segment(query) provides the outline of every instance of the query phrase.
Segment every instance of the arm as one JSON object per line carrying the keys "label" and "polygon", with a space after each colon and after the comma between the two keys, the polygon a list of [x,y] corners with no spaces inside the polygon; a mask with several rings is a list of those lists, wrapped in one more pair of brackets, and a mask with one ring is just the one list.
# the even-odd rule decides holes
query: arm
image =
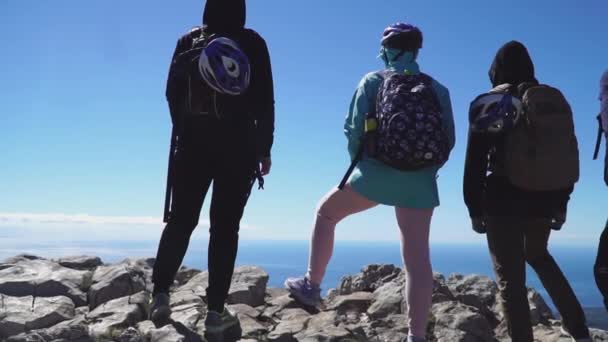
{"label": "arm", "polygon": [[451,102],[450,94],[448,89],[434,80],[434,86],[440,105],[442,113],[443,123],[444,127],[446,130],[450,144],[450,150],[454,148],[456,140],[455,133],[455,127]]}
{"label": "arm", "polygon": [[471,218],[480,218],[485,216],[484,204],[486,188],[486,183],[488,168],[488,156],[491,145],[490,137],[482,134],[469,132],[466,155],[463,188],[464,199],[468,209]]}
{"label": "arm", "polygon": [[192,39],[191,36],[194,31],[193,29],[191,32],[181,37],[178,41],[172,57],[167,79],[165,96],[168,102],[170,112],[173,125],[176,126],[180,123],[180,113],[183,109],[183,100],[185,96],[185,85],[184,81],[180,76],[177,70],[176,57],[190,48]]}
{"label": "arm", "polygon": [[366,114],[373,110],[373,106],[375,106],[375,98],[377,91],[377,84],[375,87],[371,74],[367,74],[360,82],[352,98],[349,108],[348,114],[345,120],[344,129],[345,134],[348,140],[348,149],[351,159],[354,159],[359,148],[364,131],[364,126]]}
{"label": "arm", "polygon": [[257,149],[258,157],[262,159],[270,158],[272,145],[274,140],[274,125],[275,121],[274,92],[273,79],[270,58],[267,46],[264,40],[256,34],[257,38],[256,48],[254,49],[255,53],[251,56],[253,69],[252,78],[252,88],[255,112],[257,137]]}

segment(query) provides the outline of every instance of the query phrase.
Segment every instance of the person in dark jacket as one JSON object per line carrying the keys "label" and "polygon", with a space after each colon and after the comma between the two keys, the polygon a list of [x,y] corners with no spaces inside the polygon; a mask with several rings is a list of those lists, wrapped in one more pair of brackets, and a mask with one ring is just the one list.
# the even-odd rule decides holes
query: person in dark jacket
{"label": "person in dark jacket", "polygon": [[[604,303],[608,311],[608,221],[601,236],[594,270],[596,282],[604,298]],[[604,180],[606,185],[608,186],[608,70],[602,76],[600,83],[600,94],[599,99],[601,102],[601,109],[600,116],[602,129],[607,141],[606,145],[604,163]]]}
{"label": "person in dark jacket", "polygon": [[[153,273],[154,285],[151,318],[157,324],[169,321],[171,313],[169,302],[169,291],[189,245],[189,239],[198,222],[203,201],[213,181],[213,189],[210,211],[210,237],[208,249],[209,284],[207,290],[208,312],[205,323],[208,340],[240,339],[240,325],[237,318],[224,307],[233,274],[237,252],[240,221],[254,181],[269,173],[271,166],[271,147],[273,143],[274,119],[274,105],[273,84],[269,53],[264,39],[254,31],[244,28],[246,15],[245,0],[207,0],[204,11],[203,26],[195,28],[178,40],[168,77],[166,93],[174,128],[178,133],[172,181],[172,199],[170,215],[160,241]],[[236,96],[218,95],[214,93],[216,102],[204,111],[192,113],[185,104],[190,96],[204,96],[209,94],[191,94],[186,83],[180,57],[192,49],[196,39],[202,37],[225,37],[236,43],[249,60],[250,73],[246,90]],[[234,72],[234,65],[225,67],[231,76]]]}
{"label": "person in dark jacket", "polygon": [[[548,242],[552,228],[559,229],[564,222],[567,204],[573,187],[563,190],[539,192],[526,191],[511,184],[506,176],[500,157],[503,149],[504,135],[478,133],[470,131],[468,141],[463,189],[465,201],[471,218],[474,230],[479,233],[487,233],[487,239],[510,336],[515,342],[533,342],[533,336],[526,284],[526,262],[534,269],[563,318],[563,330],[577,341],[584,341],[590,337],[584,312],[571,287],[547,248]],[[533,63],[525,46],[519,42],[511,41],[499,49],[493,62],[489,74],[493,88],[506,83],[513,85],[527,84],[532,85],[538,84]]]}

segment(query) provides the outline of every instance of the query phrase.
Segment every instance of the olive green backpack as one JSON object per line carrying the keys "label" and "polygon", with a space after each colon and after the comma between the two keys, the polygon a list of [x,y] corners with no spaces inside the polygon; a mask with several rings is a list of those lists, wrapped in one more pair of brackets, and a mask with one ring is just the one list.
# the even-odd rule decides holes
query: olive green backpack
{"label": "olive green backpack", "polygon": [[525,190],[534,191],[547,191],[564,189],[574,185],[579,179],[579,152],[571,107],[563,95],[558,89],[545,85],[536,84],[526,87],[520,84],[519,91],[523,105],[523,112],[518,123],[505,137],[504,154],[504,160],[505,174],[512,184]]}

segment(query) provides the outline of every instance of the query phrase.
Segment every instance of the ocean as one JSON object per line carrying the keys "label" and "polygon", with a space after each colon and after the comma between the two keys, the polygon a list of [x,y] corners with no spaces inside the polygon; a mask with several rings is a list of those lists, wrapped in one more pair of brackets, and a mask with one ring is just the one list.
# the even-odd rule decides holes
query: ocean
{"label": "ocean", "polygon": [[[237,261],[237,265],[256,265],[266,270],[270,274],[269,287],[282,287],[284,280],[288,277],[301,275],[306,271],[308,255],[308,241],[241,241]],[[567,277],[581,303],[585,308],[590,326],[608,330],[608,314],[603,306],[602,298],[595,284],[593,273],[596,249],[592,248],[558,246],[549,249]],[[59,246],[45,244],[13,246],[9,249],[0,249],[0,260],[14,255],[16,250],[49,258],[68,255],[85,254],[100,256],[105,263],[117,262],[129,257],[155,257],[157,241],[125,242],[117,241],[83,242],[72,242]],[[335,246],[334,253],[322,285],[324,293],[329,289],[337,286],[342,276],[359,272],[364,265],[375,263],[386,263],[402,266],[399,244],[395,243],[371,242],[339,242]],[[453,273],[485,275],[494,278],[487,245],[432,245],[431,255],[434,271],[448,276]],[[192,240],[184,262],[186,266],[205,270],[207,261],[206,240]],[[535,273],[528,267],[528,286],[536,288],[554,310],[554,305],[548,297]]]}

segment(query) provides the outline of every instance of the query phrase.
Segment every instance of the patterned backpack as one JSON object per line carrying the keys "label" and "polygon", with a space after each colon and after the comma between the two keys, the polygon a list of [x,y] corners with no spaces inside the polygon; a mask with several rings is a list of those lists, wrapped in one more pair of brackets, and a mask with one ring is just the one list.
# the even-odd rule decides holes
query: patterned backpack
{"label": "patterned backpack", "polygon": [[380,73],[384,80],[378,91],[376,105],[376,116],[378,123],[375,146],[371,156],[392,167],[404,171],[412,171],[435,166],[439,166],[447,161],[450,149],[447,133],[443,125],[441,110],[438,99],[432,87],[432,78],[425,74],[410,75],[389,71],[384,71]]}

